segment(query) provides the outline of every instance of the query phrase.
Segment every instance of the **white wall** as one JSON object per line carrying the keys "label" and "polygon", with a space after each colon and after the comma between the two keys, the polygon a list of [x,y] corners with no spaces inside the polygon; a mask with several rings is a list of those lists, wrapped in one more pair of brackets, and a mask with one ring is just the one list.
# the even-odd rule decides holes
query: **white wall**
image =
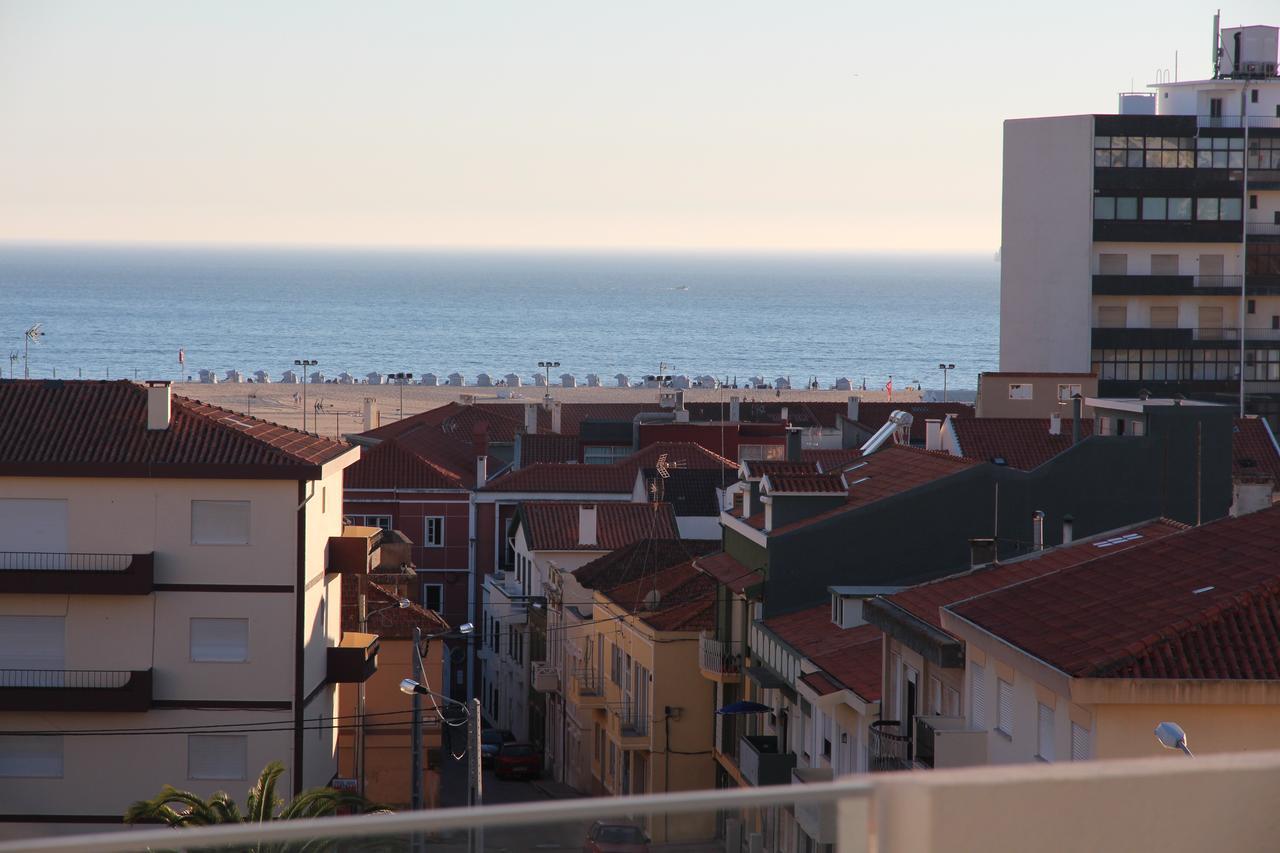
{"label": "white wall", "polygon": [[1090,330],[1093,146],[1093,117],[1086,115],[1005,121],[1004,128],[1004,153],[1002,206],[1000,371],[1081,372],[1090,369]]}

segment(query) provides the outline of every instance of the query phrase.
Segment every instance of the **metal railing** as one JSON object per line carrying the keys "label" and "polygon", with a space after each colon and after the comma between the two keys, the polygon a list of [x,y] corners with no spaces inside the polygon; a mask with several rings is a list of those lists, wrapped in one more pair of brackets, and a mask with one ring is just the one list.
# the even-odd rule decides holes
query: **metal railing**
{"label": "metal railing", "polygon": [[647,710],[634,701],[625,701],[616,708],[619,716],[621,733],[625,736],[646,736],[649,731],[649,722]]}
{"label": "metal railing", "polygon": [[708,632],[703,632],[700,637],[699,645],[700,651],[700,662],[702,670],[725,675],[740,674],[743,657],[743,643],[734,641],[727,642],[716,640]]}
{"label": "metal railing", "polygon": [[123,572],[129,569],[134,560],[133,554],[96,553],[65,553],[18,551],[0,551],[0,571],[70,571],[93,572]]}
{"label": "metal railing", "polygon": [[80,689],[118,689],[127,687],[133,675],[132,671],[94,670],[45,670],[23,669],[2,669],[0,673],[0,688],[57,688]]}
{"label": "metal railing", "polygon": [[1252,236],[1275,236],[1280,235],[1280,223],[1252,222],[1246,222],[1245,229],[1247,235]]}
{"label": "metal railing", "polygon": [[1247,126],[1251,128],[1275,128],[1280,127],[1280,117],[1253,115],[1243,117],[1239,115],[1220,116],[1204,115],[1197,115],[1197,126],[1201,128],[1241,128],[1246,125],[1243,119],[1247,119]]}
{"label": "metal railing", "polygon": [[1193,287],[1228,288],[1239,289],[1243,281],[1244,277],[1240,275],[1195,275],[1193,278]]}
{"label": "metal railing", "polygon": [[876,720],[869,725],[868,754],[868,768],[874,772],[910,769],[911,738],[903,733],[903,725],[897,720]]}
{"label": "metal railing", "polygon": [[600,674],[594,667],[582,666],[574,670],[574,678],[579,695],[599,695],[603,692]]}

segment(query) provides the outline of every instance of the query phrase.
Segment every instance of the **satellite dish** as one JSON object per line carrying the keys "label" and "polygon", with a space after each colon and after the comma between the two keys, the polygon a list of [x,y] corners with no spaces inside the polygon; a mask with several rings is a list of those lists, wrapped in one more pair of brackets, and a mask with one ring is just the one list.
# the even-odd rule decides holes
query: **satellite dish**
{"label": "satellite dish", "polygon": [[661,594],[657,589],[653,589],[644,596],[644,608],[648,610],[657,610],[661,601]]}

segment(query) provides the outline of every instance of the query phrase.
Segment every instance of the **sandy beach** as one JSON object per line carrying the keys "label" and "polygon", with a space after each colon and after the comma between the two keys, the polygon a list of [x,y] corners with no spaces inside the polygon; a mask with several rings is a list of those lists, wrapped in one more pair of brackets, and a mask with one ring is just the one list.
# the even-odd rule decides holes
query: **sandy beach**
{"label": "sandy beach", "polygon": [[[459,400],[464,395],[471,395],[476,401],[515,404],[543,399],[544,389],[533,386],[517,388],[375,385],[308,384],[305,389],[307,430],[329,436],[361,432],[365,398],[376,398],[384,424],[398,419],[403,398],[403,416],[409,416]],[[217,383],[176,383],[173,389],[176,393],[295,428],[303,428],[303,385],[297,384]],[[726,406],[731,396],[739,396],[745,401],[843,401],[853,394],[868,402],[887,400],[884,390],[866,391],[806,390],[688,389],[685,398],[690,401],[724,401]],[[656,401],[660,392],[656,389],[632,388],[553,387],[548,390],[553,398],[568,403],[594,402],[605,403]],[[893,401],[914,402],[922,396],[914,389],[894,390]]]}

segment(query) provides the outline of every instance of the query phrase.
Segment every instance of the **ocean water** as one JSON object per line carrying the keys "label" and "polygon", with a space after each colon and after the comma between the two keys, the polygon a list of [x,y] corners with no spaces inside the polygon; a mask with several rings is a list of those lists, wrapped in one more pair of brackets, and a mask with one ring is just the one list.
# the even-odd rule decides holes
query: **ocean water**
{"label": "ocean water", "polygon": [[0,363],[22,375],[23,330],[39,321],[47,334],[29,349],[31,376],[178,378],[177,351],[186,350],[185,376],[206,369],[268,370],[275,380],[297,358],[316,358],[325,374],[403,371],[462,375],[519,373],[528,382],[540,360],[555,360],[576,377],[653,374],[664,360],[674,373],[735,378],[787,376],[797,386],[815,376],[824,388],[842,376],[880,388],[886,380],[940,387],[939,361],[956,363],[950,386],[971,389],[979,372],[997,367],[999,266],[989,256],[899,256],[760,254],[593,253],[78,247],[0,245],[0,348],[20,356]]}

